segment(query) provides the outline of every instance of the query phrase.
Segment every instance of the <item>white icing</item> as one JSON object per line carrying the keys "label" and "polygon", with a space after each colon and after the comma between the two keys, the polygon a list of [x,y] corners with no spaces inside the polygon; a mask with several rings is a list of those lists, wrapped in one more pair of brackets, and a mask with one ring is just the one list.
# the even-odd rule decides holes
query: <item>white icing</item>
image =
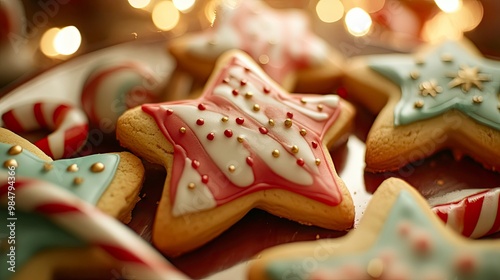
{"label": "white icing", "polygon": [[460,214],[456,212],[458,211],[449,211],[447,220],[446,225],[455,230],[455,231],[460,233],[463,232],[464,225],[463,220],[463,215],[458,215],[456,214]]}
{"label": "white icing", "polygon": [[483,236],[490,230],[491,230],[497,217],[498,210],[499,204],[498,206],[500,192],[500,188],[497,188],[485,194],[480,214],[475,228],[473,232],[470,237],[473,238],[477,238]]}
{"label": "white icing", "polygon": [[15,118],[19,123],[25,132],[26,131],[31,131],[40,128],[40,124],[36,121],[35,113],[33,108],[33,104],[24,104],[26,105],[21,105],[17,107],[12,110],[12,113]]}
{"label": "white icing", "polygon": [[[282,101],[287,105],[291,107],[314,120],[321,121],[328,119],[330,116],[326,113],[317,111],[317,109],[311,109],[305,106],[303,106],[288,100]],[[334,108],[338,107],[339,97],[335,95],[325,95],[320,97],[313,97],[301,98],[308,104],[313,104],[317,105],[321,104]]]}
{"label": "white icing", "polygon": [[[179,184],[176,191],[176,195],[172,211],[172,216],[177,217],[189,213],[197,212],[210,209],[216,207],[216,202],[212,194],[206,185],[202,181],[201,176],[192,166],[192,160],[186,158],[182,174],[179,181]],[[187,186],[191,183],[195,183],[195,188],[191,189]]]}
{"label": "white icing", "polygon": [[[288,141],[290,145],[296,145],[300,151],[296,154],[297,158],[303,158],[306,165],[310,167],[313,171],[319,172],[315,162],[315,157],[311,149],[309,144],[299,132],[301,128],[294,124],[291,128],[286,128],[283,124],[286,119],[286,114],[289,110],[290,102],[300,108],[300,105],[288,101],[281,102],[269,95],[264,93],[262,88],[259,88],[250,81],[244,86],[240,86],[240,82],[245,76],[245,69],[241,67],[234,67],[228,72],[232,78],[228,84],[220,84],[214,88],[213,94],[223,97],[232,103],[247,115],[251,117],[265,127],[271,132],[280,136]],[[266,107],[281,112],[279,117],[266,115]],[[253,104],[259,104],[262,108],[257,112],[253,110]],[[253,97],[248,99],[243,96],[247,91],[253,93]],[[240,90],[239,96],[233,96],[232,91],[235,88]],[[276,123],[272,127],[267,124],[271,117]],[[329,115],[324,113],[326,119]],[[310,111],[310,110],[305,109],[300,111]],[[319,101],[323,97],[318,97]]]}
{"label": "white icing", "polygon": [[[260,158],[264,161],[273,172],[291,182],[302,185],[309,185],[313,183],[313,177],[304,168],[297,165],[296,158],[285,149],[282,144],[277,141],[272,137],[271,131],[267,134],[263,134],[259,132],[258,128],[250,128],[244,125],[240,125],[236,124],[235,120],[231,119],[226,122],[222,122],[221,119],[224,115],[206,110],[200,111],[197,107],[191,106],[178,105],[173,108],[175,114],[181,118],[190,128],[199,140],[216,165],[233,184],[240,187],[247,187],[254,183],[254,176],[252,168],[246,162],[246,158],[250,156],[250,151],[245,148],[245,144]],[[225,129],[231,129],[234,135],[229,138],[224,135]],[[205,125],[199,126],[196,123],[198,118],[204,118]],[[215,139],[211,141],[205,138],[211,132],[215,134]],[[281,155],[277,158],[273,157],[272,150],[279,150]],[[244,144],[237,141],[238,136],[244,138],[246,143]],[[230,172],[228,168],[231,164],[235,167],[235,171]]]}

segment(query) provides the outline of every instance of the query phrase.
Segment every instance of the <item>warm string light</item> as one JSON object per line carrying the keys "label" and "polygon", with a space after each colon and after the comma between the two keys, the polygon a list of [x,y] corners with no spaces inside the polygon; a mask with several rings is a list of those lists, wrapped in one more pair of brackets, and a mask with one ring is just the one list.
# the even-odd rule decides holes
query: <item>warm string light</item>
{"label": "warm string light", "polygon": [[356,7],[349,10],[346,14],[344,20],[348,31],[351,34],[358,37],[366,35],[370,31],[372,24],[372,20],[370,16],[363,8]]}
{"label": "warm string light", "polygon": [[152,19],[155,26],[161,30],[166,31],[172,30],[179,22],[180,18],[180,11],[176,7],[172,1],[161,1],[154,6],[152,13]]}
{"label": "warm string light", "polygon": [[82,38],[79,30],[74,26],[68,26],[60,29],[58,28],[52,28],[47,30],[43,35],[40,42],[40,49],[44,55],[51,57],[63,56],[69,56],[75,53],[80,47]]}
{"label": "warm string light", "polygon": [[142,9],[147,7],[151,2],[151,0],[128,0],[129,4],[133,7],[138,9]]}

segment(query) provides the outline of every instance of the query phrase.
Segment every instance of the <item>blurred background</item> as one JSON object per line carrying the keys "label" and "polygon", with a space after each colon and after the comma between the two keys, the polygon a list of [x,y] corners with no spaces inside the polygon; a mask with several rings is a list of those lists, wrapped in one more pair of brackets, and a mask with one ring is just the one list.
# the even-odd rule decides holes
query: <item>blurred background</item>
{"label": "blurred background", "polygon": [[[233,2],[242,0],[115,0],[111,1],[89,0],[0,0],[0,90],[6,86],[76,56],[121,43],[137,40],[166,40],[192,31],[208,28],[216,20],[215,7],[222,1]],[[500,58],[500,19],[500,1],[493,0],[306,0],[264,0],[270,5],[277,8],[301,8],[309,13],[313,30],[348,57],[368,53],[407,52],[424,42],[432,42],[447,38],[458,38],[465,36],[472,40],[487,57]]]}

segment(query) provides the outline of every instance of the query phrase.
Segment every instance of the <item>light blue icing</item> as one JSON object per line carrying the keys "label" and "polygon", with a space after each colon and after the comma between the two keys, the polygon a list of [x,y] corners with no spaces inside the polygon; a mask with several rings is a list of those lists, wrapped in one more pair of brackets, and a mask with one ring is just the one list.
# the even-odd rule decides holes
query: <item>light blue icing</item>
{"label": "light blue icing", "polygon": [[[8,221],[7,209],[1,206],[0,213],[0,220],[3,221],[0,237],[2,248],[0,251],[0,279],[10,279],[14,277],[14,272],[7,270],[12,265],[7,262],[12,258],[7,254],[12,254],[10,250],[10,246],[15,246],[15,269],[16,273],[21,270],[31,257],[42,250],[52,248],[69,248],[82,247],[87,244],[54,224],[43,216],[35,213],[28,213],[18,210],[16,211],[15,232],[15,239],[9,239],[10,231],[7,225],[12,221]],[[15,244],[8,244],[8,240],[15,240]]]}
{"label": "light blue icing", "polygon": [[[366,268],[371,260],[379,257],[385,252],[390,251],[395,254],[395,261],[404,263],[412,279],[421,279],[423,276],[438,273],[445,279],[455,279],[459,280],[472,279],[476,280],[489,279],[500,279],[500,251],[493,249],[479,249],[471,247],[456,247],[436,230],[430,219],[423,213],[411,194],[406,191],[401,191],[384,224],[377,240],[367,251],[359,255],[326,256],[318,250],[316,255],[308,259],[285,261],[273,261],[266,268],[269,278],[279,280],[294,279],[307,279],[312,272],[322,269],[333,270],[347,264],[355,264],[362,268]],[[422,255],[416,252],[411,248],[407,238],[398,233],[398,226],[403,221],[408,222],[414,227],[428,234],[431,238],[432,252],[427,255]],[[456,270],[454,265],[455,257],[464,254],[477,257],[478,267],[472,273],[464,274]],[[320,240],[315,242],[321,247]]]}
{"label": "light blue icing", "polygon": [[[475,120],[496,130],[500,130],[500,111],[499,107],[500,75],[500,63],[480,57],[472,54],[456,42],[448,41],[439,46],[422,58],[424,63],[419,63],[412,57],[408,55],[381,55],[371,57],[368,62],[369,66],[375,71],[388,78],[401,87],[402,96],[395,108],[394,115],[394,122],[396,126],[409,124],[413,122],[438,116],[451,109],[457,109]],[[461,67],[478,67],[480,75],[486,75],[490,80],[481,81],[482,89],[473,85],[468,92],[462,90],[461,85],[450,87],[449,83],[453,80],[453,76],[458,74]],[[424,82],[435,80],[442,91],[434,97],[430,95],[426,96],[419,95],[419,85]],[[474,103],[472,98],[477,95],[483,98],[483,103]],[[421,99],[424,103],[423,108],[415,108],[414,103]],[[440,58],[444,55],[451,55],[452,61],[444,61]],[[420,75],[414,80],[409,74],[415,71]]]}
{"label": "light blue icing", "polygon": [[[9,159],[16,159],[18,166],[15,171],[15,176],[19,177],[34,178],[53,183],[70,191],[80,198],[94,205],[96,205],[105,190],[106,190],[113,178],[120,160],[120,157],[116,154],[97,154],[79,158],[58,160],[50,162],[52,169],[47,171],[43,169],[45,162],[32,153],[26,150],[19,154],[15,155],[9,155],[8,150],[13,146],[5,143],[0,143],[0,173],[7,173],[8,169],[2,164]],[[98,162],[103,163],[105,167],[103,171],[99,172],[91,172],[91,166]],[[71,164],[77,164],[79,170],[73,173],[66,170]],[[79,184],[73,183],[76,177],[82,178],[83,182]]]}

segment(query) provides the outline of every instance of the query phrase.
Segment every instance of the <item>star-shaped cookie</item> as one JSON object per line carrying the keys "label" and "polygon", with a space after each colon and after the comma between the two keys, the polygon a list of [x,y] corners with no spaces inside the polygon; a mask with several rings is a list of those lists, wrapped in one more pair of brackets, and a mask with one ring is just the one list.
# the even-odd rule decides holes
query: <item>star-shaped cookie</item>
{"label": "star-shaped cookie", "polygon": [[322,93],[331,92],[338,83],[342,74],[343,56],[337,51],[328,46],[326,42],[312,32],[308,17],[303,11],[296,9],[273,9],[260,0],[246,1],[222,1],[216,12],[216,17],[212,27],[196,33],[186,34],[170,42],[167,49],[176,59],[179,67],[201,80],[206,81],[213,69],[216,59],[224,52],[233,49],[239,49],[244,51],[257,61],[268,75],[286,89],[296,92],[311,92]]}
{"label": "star-shaped cookie", "polygon": [[89,203],[95,205],[104,212],[126,223],[131,220],[131,212],[137,201],[144,177],[144,168],[139,158],[128,152],[101,154],[96,154],[88,156],[68,159],[53,160],[31,142],[6,129],[0,127],[0,175],[8,175],[12,167],[16,177],[35,178],[39,180],[53,183],[60,187],[68,190]]}
{"label": "star-shaped cookie", "polygon": [[327,280],[344,279],[495,279],[500,278],[500,268],[497,263],[500,258],[500,240],[475,240],[467,239],[446,228],[432,211],[422,196],[413,188],[400,179],[390,178],[383,182],[374,194],[358,227],[343,237],[336,239],[324,239],[316,241],[283,245],[264,251],[249,267],[249,279],[323,279]]}
{"label": "star-shaped cookie", "polygon": [[352,98],[361,102],[374,113],[380,112],[370,131],[367,141],[366,166],[367,171],[379,172],[396,170],[410,163],[418,164],[419,161],[442,149],[451,149],[458,158],[465,154],[473,158],[489,169],[500,170],[500,76],[500,62],[484,58],[472,44],[465,40],[459,41],[446,41],[437,45],[425,45],[412,54],[377,55],[356,58],[352,63],[345,81]]}
{"label": "star-shaped cookie", "polygon": [[334,95],[288,94],[268,77],[250,57],[241,51],[231,51],[221,57],[201,96],[197,99],[144,105],[126,112],[118,121],[117,138],[123,146],[149,161],[165,166],[167,175],[153,230],[153,242],[165,254],[176,255],[196,248],[214,238],[241,218],[252,208],[260,208],[279,216],[289,218],[302,223],[343,231],[353,226],[354,210],[350,195],[335,171],[328,149],[332,144],[348,134],[354,111],[351,105]]}

